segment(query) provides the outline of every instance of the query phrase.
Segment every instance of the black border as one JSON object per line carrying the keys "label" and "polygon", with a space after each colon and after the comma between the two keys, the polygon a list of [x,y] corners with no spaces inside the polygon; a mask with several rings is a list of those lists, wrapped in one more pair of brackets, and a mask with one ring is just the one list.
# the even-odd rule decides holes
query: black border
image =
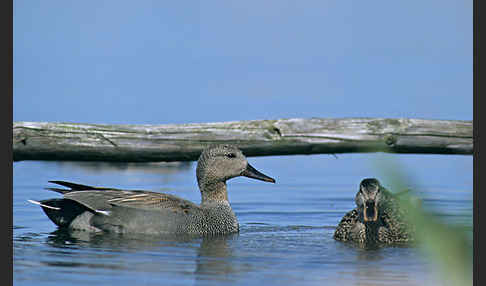
{"label": "black border", "polygon": [[[2,121],[3,133],[7,135],[1,140],[3,147],[1,162],[4,162],[4,169],[2,173],[4,181],[3,198],[3,207],[2,224],[6,231],[6,235],[2,236],[2,241],[7,253],[3,257],[9,258],[3,261],[8,264],[3,266],[8,272],[2,276],[2,281],[8,285],[13,285],[13,232],[12,228],[13,224],[12,194],[13,190],[13,170],[12,137],[13,115],[13,0],[11,1],[1,1],[3,9],[0,9],[6,14],[3,18],[4,24],[2,28],[6,30],[3,34],[4,36],[4,45],[2,45],[5,57],[2,66],[7,68],[6,76],[0,77],[4,82],[3,84],[6,88],[6,94],[0,97],[2,101]],[[480,179],[479,137],[480,131],[480,92],[479,67],[480,63],[479,52],[479,33],[480,29],[479,14],[479,0],[473,0],[473,114],[473,126],[474,158],[473,162],[474,170],[473,212],[474,216],[473,221],[474,230],[473,234],[474,242],[474,285],[480,285],[480,251],[479,246],[481,242],[479,228],[479,209],[481,188]]]}
{"label": "black border", "polygon": [[2,144],[2,156],[1,161],[3,164],[2,176],[4,181],[4,187],[1,191],[3,195],[2,222],[4,233],[2,237],[2,244],[7,248],[4,257],[9,258],[4,260],[8,265],[3,265],[6,273],[2,275],[2,280],[4,285],[13,285],[13,209],[12,205],[13,199],[13,172],[12,137],[13,115],[13,0],[11,1],[2,1],[2,14],[6,14],[2,19],[3,24],[2,29],[7,30],[2,33],[4,41],[2,46],[3,48],[3,59],[2,67],[6,68],[5,76],[1,77],[3,82],[2,84],[7,88],[6,92],[0,98],[2,98],[2,121],[3,133],[7,135],[1,140]]}

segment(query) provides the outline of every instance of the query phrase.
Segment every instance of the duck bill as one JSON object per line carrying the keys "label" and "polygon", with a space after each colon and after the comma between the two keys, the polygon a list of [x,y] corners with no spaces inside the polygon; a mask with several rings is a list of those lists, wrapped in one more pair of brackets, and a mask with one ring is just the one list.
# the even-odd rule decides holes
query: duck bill
{"label": "duck bill", "polygon": [[366,202],[364,209],[363,218],[365,222],[376,222],[378,218],[378,210],[375,202],[373,201],[369,202]]}
{"label": "duck bill", "polygon": [[269,182],[275,183],[275,179],[272,178],[260,172],[254,168],[249,164],[247,164],[247,166],[245,170],[243,171],[241,175],[247,177],[264,181]]}

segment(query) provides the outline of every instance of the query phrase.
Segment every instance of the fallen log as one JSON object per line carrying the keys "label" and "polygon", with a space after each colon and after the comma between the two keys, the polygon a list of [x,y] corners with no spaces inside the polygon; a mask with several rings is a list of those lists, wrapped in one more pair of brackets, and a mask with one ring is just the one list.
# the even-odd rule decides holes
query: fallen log
{"label": "fallen log", "polygon": [[238,145],[247,156],[355,153],[374,152],[432,154],[473,154],[473,121],[447,120],[364,118],[342,118],[336,119],[318,118],[239,121],[231,122],[152,125],[115,125],[41,122],[13,122],[13,160],[48,160],[132,162],[195,161],[204,147],[216,143],[228,143]]}

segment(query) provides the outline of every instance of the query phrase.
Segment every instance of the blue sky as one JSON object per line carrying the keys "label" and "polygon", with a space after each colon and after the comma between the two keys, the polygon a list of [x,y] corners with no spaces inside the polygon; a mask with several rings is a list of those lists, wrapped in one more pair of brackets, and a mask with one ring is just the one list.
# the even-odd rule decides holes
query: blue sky
{"label": "blue sky", "polygon": [[202,122],[303,117],[398,117],[473,120],[473,66],[472,1],[286,1],[108,1],[14,0],[14,121],[36,121],[102,123],[153,124]]}

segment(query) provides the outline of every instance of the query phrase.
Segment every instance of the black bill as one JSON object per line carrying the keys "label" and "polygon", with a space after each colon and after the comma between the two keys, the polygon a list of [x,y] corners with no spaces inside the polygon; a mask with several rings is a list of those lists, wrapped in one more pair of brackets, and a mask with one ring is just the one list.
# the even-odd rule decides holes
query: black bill
{"label": "black bill", "polygon": [[241,175],[247,177],[256,179],[269,182],[275,183],[275,179],[272,178],[260,172],[254,168],[249,164],[247,164],[247,166],[245,170],[243,171]]}

